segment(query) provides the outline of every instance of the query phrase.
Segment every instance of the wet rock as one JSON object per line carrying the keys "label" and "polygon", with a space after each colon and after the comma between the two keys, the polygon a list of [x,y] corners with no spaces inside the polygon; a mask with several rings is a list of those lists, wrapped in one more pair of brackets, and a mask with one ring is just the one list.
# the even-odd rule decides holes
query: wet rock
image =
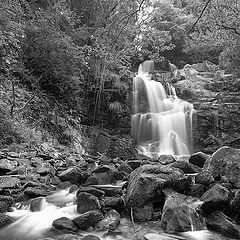
{"label": "wet rock", "polygon": [[201,184],[195,184],[192,186],[190,186],[190,192],[189,190],[188,195],[192,196],[193,197],[200,198],[208,189],[207,187]]}
{"label": "wet rock", "polygon": [[43,197],[47,196],[47,192],[45,190],[37,188],[29,187],[28,187],[24,190],[24,194],[30,198],[35,198],[43,196],[45,196]]}
{"label": "wet rock", "polygon": [[15,202],[13,198],[10,196],[6,196],[0,195],[0,201],[5,202],[8,206],[9,207],[13,206],[14,202]]}
{"label": "wet rock", "polygon": [[8,211],[8,206],[6,202],[0,201],[0,213],[4,213]]}
{"label": "wet rock", "polygon": [[77,191],[79,187],[78,186],[74,184],[74,185],[71,186],[69,190],[69,193],[73,193]]}
{"label": "wet rock", "polygon": [[4,189],[5,188],[15,188],[20,186],[20,180],[18,178],[9,176],[0,176],[0,188]]}
{"label": "wet rock", "polygon": [[113,210],[110,210],[101,221],[99,221],[96,227],[96,229],[101,230],[115,230],[118,226],[120,223],[120,215],[117,211]]}
{"label": "wet rock", "polygon": [[210,156],[202,152],[199,152],[192,154],[189,159],[189,163],[193,164],[201,168],[203,168],[205,162]]}
{"label": "wet rock", "polygon": [[120,172],[121,172],[129,174],[134,170],[130,167],[130,165],[124,162],[125,163],[123,163],[116,169]]}
{"label": "wet rock", "polygon": [[53,185],[58,185],[62,182],[61,181],[57,176],[53,176],[50,180],[50,183]]}
{"label": "wet rock", "polygon": [[177,161],[175,162],[171,165],[172,167],[181,169],[184,173],[199,173],[201,170],[202,169],[197,166],[192,164],[185,161]]}
{"label": "wet rock", "polygon": [[20,156],[19,153],[15,152],[8,152],[7,155],[12,158],[18,158]]}
{"label": "wet rock", "polygon": [[0,175],[4,175],[9,172],[13,170],[18,164],[18,162],[16,161],[11,161],[7,159],[0,159]]}
{"label": "wet rock", "polygon": [[204,202],[201,207],[202,210],[206,213],[212,212],[218,210],[223,210],[229,206],[231,195],[230,191],[226,188],[219,184],[216,184],[204,193],[200,199],[200,200]]}
{"label": "wet rock", "polygon": [[101,197],[105,195],[105,192],[104,191],[90,186],[85,186],[87,187],[80,187],[78,190],[76,195],[78,196],[81,192],[86,192],[91,194],[97,197]]}
{"label": "wet rock", "polygon": [[196,174],[195,181],[196,184],[201,184],[207,187],[215,181],[211,173],[210,173],[206,171],[202,171],[204,172],[200,172],[197,176]]}
{"label": "wet rock", "polygon": [[141,160],[128,160],[127,163],[130,167],[134,170],[141,166]]}
{"label": "wet rock", "polygon": [[235,195],[230,204],[230,214],[233,220],[237,222],[236,223],[240,224],[240,190],[238,190],[235,194]]}
{"label": "wet rock", "polygon": [[197,199],[192,197],[188,197],[182,194],[177,193],[170,190],[165,192],[167,196],[166,195],[166,200],[164,206],[161,220],[161,224],[164,230],[168,233],[182,232],[195,230],[194,231],[202,230],[206,228],[205,224],[202,218],[198,213],[200,205],[200,203]]}
{"label": "wet rock", "polygon": [[122,174],[115,168],[116,167],[111,166],[104,165],[97,168],[97,169],[93,171],[93,175],[87,179],[85,185],[105,184],[112,184],[119,180],[122,180],[123,178]]}
{"label": "wet rock", "polygon": [[46,202],[45,198],[43,197],[37,197],[39,198],[32,199],[30,203],[30,211],[33,212],[37,212],[42,210]]}
{"label": "wet rock", "polygon": [[161,155],[158,160],[161,164],[165,165],[170,164],[176,162],[176,159],[171,155]]}
{"label": "wet rock", "polygon": [[100,203],[97,197],[89,193],[83,192],[82,192],[77,195],[77,209],[80,214],[83,213],[93,210],[96,210],[101,208]]}
{"label": "wet rock", "polygon": [[59,188],[62,189],[70,188],[72,184],[70,183],[72,182],[66,181],[62,182],[59,183]]}
{"label": "wet rock", "polygon": [[101,240],[98,236],[92,235],[86,235],[81,239],[84,240]]}
{"label": "wet rock", "polygon": [[124,202],[122,198],[120,197],[106,197],[103,202],[104,207],[107,208],[111,208],[116,210],[120,212],[123,210],[124,206]]}
{"label": "wet rock", "polygon": [[59,218],[53,221],[52,226],[56,228],[56,229],[63,230],[73,231],[77,231],[77,227],[76,226],[73,222],[73,221],[66,217],[63,217]]}
{"label": "wet rock", "polygon": [[60,173],[58,176],[62,181],[68,181],[72,183],[73,184],[77,183],[77,184],[81,182],[82,180],[82,175],[81,170],[80,170],[76,167],[72,167]]}
{"label": "wet rock", "polygon": [[221,211],[217,211],[212,213],[207,216],[206,221],[208,228],[222,234],[224,236],[239,239],[240,237],[240,228],[232,221],[222,212]]}
{"label": "wet rock", "polygon": [[214,178],[225,176],[227,177],[234,187],[239,188],[240,188],[240,177],[239,179],[240,173],[240,149],[235,149],[228,147],[223,147],[214,152],[214,154],[205,162],[204,166],[204,170],[208,171],[212,174]]}
{"label": "wet rock", "polygon": [[23,190],[29,187],[34,187],[32,188],[36,187],[40,187],[42,185],[38,182],[33,181],[29,181],[25,183],[22,188]]}
{"label": "wet rock", "polygon": [[148,203],[148,204],[143,205],[145,206],[137,207],[138,206],[133,207],[133,216],[135,221],[148,221],[152,220],[153,214],[153,205],[152,203]]}
{"label": "wet rock", "polygon": [[76,225],[78,228],[83,230],[88,228],[92,226],[94,227],[99,221],[103,219],[103,214],[98,210],[92,210],[94,211],[89,211],[84,213],[77,217],[73,219],[73,221]]}
{"label": "wet rock", "polygon": [[0,212],[0,228],[5,226],[8,225],[9,225],[14,222],[14,219],[11,217],[7,215],[1,214]]}
{"label": "wet rock", "polygon": [[145,165],[138,168],[131,173],[129,179],[127,189],[127,193],[126,202],[128,206],[136,206],[138,207],[144,205],[145,202],[154,198],[154,197],[158,197],[157,194],[161,189],[168,188],[172,188],[178,191],[182,192],[189,188],[189,180],[180,169],[174,168],[168,165]]}
{"label": "wet rock", "polygon": [[52,176],[56,175],[55,174],[55,170],[51,164],[49,163],[43,163],[42,165],[37,168],[37,173],[39,173],[41,175],[45,175],[50,174]]}

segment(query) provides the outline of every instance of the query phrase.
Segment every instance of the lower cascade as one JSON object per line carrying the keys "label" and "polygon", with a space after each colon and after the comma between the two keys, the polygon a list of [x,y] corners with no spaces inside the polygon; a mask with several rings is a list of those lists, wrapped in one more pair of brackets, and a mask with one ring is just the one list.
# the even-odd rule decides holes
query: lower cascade
{"label": "lower cascade", "polygon": [[161,82],[153,80],[154,78],[154,65],[153,61],[146,61],[139,65],[138,75],[134,78],[133,89],[133,113],[131,127],[132,125],[131,133],[132,137],[135,141],[138,148],[144,155],[157,155],[159,156],[164,154],[179,155],[189,155],[191,152],[191,142],[192,120],[193,105],[178,98],[175,91],[175,88],[166,81]]}

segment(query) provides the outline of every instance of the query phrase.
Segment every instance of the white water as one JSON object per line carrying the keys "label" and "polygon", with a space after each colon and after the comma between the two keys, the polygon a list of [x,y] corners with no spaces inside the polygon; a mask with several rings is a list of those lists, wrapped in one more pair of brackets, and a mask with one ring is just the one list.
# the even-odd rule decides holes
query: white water
{"label": "white water", "polygon": [[131,134],[141,152],[146,155],[157,155],[159,156],[163,154],[180,155],[189,155],[191,152],[191,139],[192,117],[193,105],[178,98],[175,91],[174,87],[167,83],[162,84],[162,83],[152,80],[152,75],[145,69],[152,69],[152,66],[142,66],[142,63],[139,67],[138,75],[134,78],[133,95],[133,106],[132,127]]}

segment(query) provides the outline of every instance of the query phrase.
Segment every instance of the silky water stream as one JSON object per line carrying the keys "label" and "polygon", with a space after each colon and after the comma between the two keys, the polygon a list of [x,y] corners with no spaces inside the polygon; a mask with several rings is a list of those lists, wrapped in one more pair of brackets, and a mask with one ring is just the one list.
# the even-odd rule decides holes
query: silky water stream
{"label": "silky water stream", "polygon": [[154,67],[152,61],[147,61],[139,65],[138,75],[134,78],[133,91],[133,110],[131,135],[141,153],[148,156],[168,154],[175,155],[189,155],[191,151],[191,143],[192,119],[193,105],[178,98],[175,91],[174,87],[166,81],[161,81],[163,82],[153,80],[153,75],[152,75]]}

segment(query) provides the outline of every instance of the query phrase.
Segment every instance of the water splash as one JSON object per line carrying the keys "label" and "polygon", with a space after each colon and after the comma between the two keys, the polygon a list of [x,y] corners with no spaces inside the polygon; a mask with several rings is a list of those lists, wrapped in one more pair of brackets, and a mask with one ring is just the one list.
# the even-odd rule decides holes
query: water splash
{"label": "water splash", "polygon": [[191,151],[191,139],[192,115],[193,105],[178,98],[173,86],[166,82],[160,82],[152,80],[152,71],[153,73],[152,61],[147,61],[140,65],[138,75],[134,78],[133,95],[133,110],[131,134],[141,152],[146,155],[157,155],[159,156],[163,154],[182,155],[189,155]]}

